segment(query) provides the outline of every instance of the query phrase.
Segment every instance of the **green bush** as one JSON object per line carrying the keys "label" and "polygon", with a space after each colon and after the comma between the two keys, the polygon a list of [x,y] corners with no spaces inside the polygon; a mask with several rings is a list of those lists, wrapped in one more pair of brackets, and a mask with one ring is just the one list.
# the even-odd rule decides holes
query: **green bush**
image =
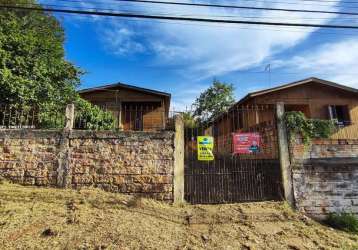
{"label": "green bush", "polygon": [[295,135],[299,134],[300,135],[302,136],[304,143],[308,143],[311,137],[312,131],[312,124],[308,123],[304,113],[300,112],[290,111],[292,112],[286,112],[285,115],[285,121],[288,132],[291,139],[293,139]]}
{"label": "green bush", "polygon": [[42,105],[39,107],[38,118],[38,127],[42,129],[59,129],[64,128],[65,124],[65,107],[58,107],[57,105],[53,105],[45,104],[46,105]]}
{"label": "green bush", "polygon": [[100,130],[109,130],[115,128],[115,120],[111,112],[104,111],[97,106],[93,105],[87,101],[81,98],[80,98],[75,103],[76,121],[81,129]]}
{"label": "green bush", "polygon": [[[65,116],[66,104],[48,102],[50,103],[41,103],[40,105],[10,104],[6,106],[5,114],[0,114],[0,119],[4,119],[4,124],[11,126],[32,126],[41,129],[60,129],[64,128],[66,122]],[[98,107],[79,97],[73,102],[75,106],[75,113],[76,117],[75,124],[75,128],[94,130],[106,130],[113,129],[115,120],[111,112],[104,111]]]}
{"label": "green bush", "polygon": [[309,143],[312,138],[328,138],[334,133],[335,129],[334,123],[330,120],[310,119],[306,118],[303,112],[297,111],[285,112],[285,120],[286,126],[291,140],[294,136],[298,134],[302,136],[303,141],[305,144]]}
{"label": "green bush", "polygon": [[358,233],[358,218],[355,214],[343,212],[344,213],[331,213],[327,218],[325,221],[326,224],[334,228],[354,233]]}
{"label": "green bush", "polygon": [[312,132],[312,137],[315,138],[329,138],[334,132],[336,128],[335,127],[334,123],[332,121],[326,120],[312,119],[308,121],[312,124],[313,129]]}

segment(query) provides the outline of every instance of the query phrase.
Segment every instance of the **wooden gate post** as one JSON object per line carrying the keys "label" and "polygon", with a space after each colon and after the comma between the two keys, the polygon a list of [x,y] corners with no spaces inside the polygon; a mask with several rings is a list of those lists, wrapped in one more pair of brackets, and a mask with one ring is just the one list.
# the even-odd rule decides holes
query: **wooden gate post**
{"label": "wooden gate post", "polygon": [[283,102],[278,102],[276,105],[277,130],[278,137],[279,155],[281,172],[282,184],[284,191],[284,196],[286,201],[292,206],[294,206],[293,188],[292,183],[292,179],[289,154],[288,139],[286,127],[284,120],[284,115],[285,111]]}
{"label": "wooden gate post", "polygon": [[175,119],[175,129],[174,148],[175,152],[174,153],[174,177],[173,181],[174,189],[174,204],[179,204],[184,202],[184,124],[183,119],[181,115],[176,115],[174,119]]}

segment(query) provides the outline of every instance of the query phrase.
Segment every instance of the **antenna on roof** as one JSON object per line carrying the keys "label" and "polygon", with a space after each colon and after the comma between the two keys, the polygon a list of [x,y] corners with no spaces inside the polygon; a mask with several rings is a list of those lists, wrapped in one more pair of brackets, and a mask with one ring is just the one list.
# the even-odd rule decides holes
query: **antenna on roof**
{"label": "antenna on roof", "polygon": [[268,72],[268,76],[269,80],[268,78],[269,86],[271,89],[271,64],[267,64],[264,71],[267,72]]}

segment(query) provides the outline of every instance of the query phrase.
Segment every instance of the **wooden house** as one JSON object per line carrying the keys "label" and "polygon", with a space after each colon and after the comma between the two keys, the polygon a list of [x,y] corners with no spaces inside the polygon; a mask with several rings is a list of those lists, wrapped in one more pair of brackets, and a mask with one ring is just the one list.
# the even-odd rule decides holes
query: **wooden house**
{"label": "wooden house", "polygon": [[[219,145],[221,141],[226,142],[230,140],[230,134],[234,132],[246,132],[255,131],[272,127],[275,131],[275,104],[279,102],[284,102],[285,111],[302,111],[307,118],[317,119],[334,120],[338,128],[337,132],[332,135],[332,139],[358,139],[358,90],[344,85],[316,78],[309,78],[303,80],[294,82],[276,87],[250,93],[240,100],[230,108],[228,112],[216,118],[208,129],[214,136]],[[229,145],[227,151],[231,151],[231,143],[225,143]]]}
{"label": "wooden house", "polygon": [[91,103],[100,107],[105,110],[112,112],[116,120],[116,126],[120,129],[126,130],[149,131],[160,130],[165,129],[169,114],[171,95],[168,93],[158,91],[120,83],[91,88],[85,89],[79,91],[80,96]]}
{"label": "wooden house", "polygon": [[[287,84],[272,88],[250,93],[236,103],[230,108],[228,113],[220,116],[213,122],[213,130],[222,135],[225,131],[248,130],[253,127],[263,123],[271,123],[275,117],[275,112],[274,105],[279,102],[283,102],[285,107],[285,111],[300,111],[304,113],[307,118],[331,120],[335,120],[340,130],[331,137],[336,138],[343,138],[345,136],[353,139],[358,138],[358,131],[357,127],[358,121],[358,90],[344,85],[316,78],[310,78],[303,80]],[[233,112],[236,110],[240,110],[240,112]]]}

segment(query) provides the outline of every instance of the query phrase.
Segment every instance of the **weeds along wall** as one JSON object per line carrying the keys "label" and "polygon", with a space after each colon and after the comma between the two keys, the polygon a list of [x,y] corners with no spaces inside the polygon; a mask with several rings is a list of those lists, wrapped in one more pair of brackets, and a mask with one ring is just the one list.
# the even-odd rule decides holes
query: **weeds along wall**
{"label": "weeds along wall", "polygon": [[108,191],[145,196],[161,200],[173,201],[174,147],[174,132],[170,131],[158,132],[123,132],[65,131],[33,130],[24,129],[22,130],[0,130],[0,176],[13,182],[26,185],[48,186],[69,188],[98,187]]}

